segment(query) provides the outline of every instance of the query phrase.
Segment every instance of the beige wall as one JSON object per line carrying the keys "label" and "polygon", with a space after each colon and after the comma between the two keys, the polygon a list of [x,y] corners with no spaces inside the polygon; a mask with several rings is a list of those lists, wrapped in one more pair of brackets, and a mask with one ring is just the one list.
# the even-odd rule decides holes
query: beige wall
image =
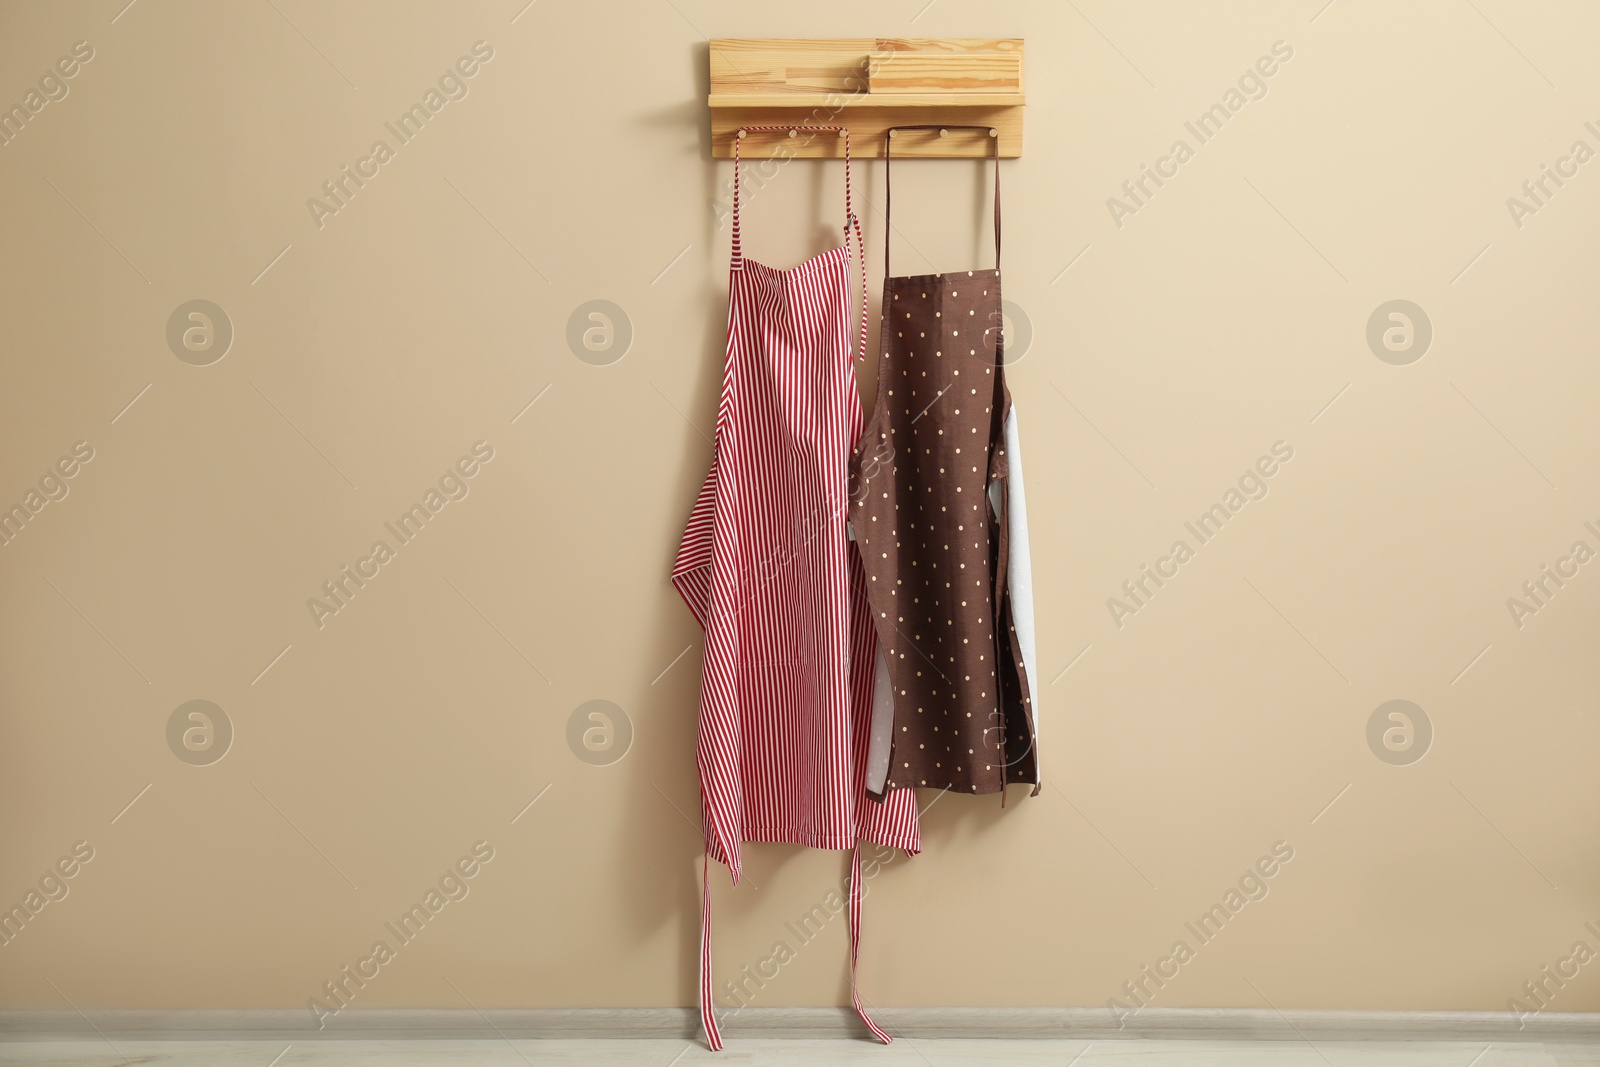
{"label": "beige wall", "polygon": [[[0,102],[18,101],[80,40],[94,53],[0,153],[5,387],[0,394],[0,503],[19,502],[78,441],[94,454],[0,553],[2,900],[18,903],[78,841],[94,854],[0,953],[4,1007],[295,1007],[320,991],[481,840],[494,856],[353,1000],[358,1007],[690,1004],[700,853],[692,751],[701,642],[666,573],[711,448],[728,247],[714,207],[730,167],[708,159],[703,36],[1019,35],[1028,47],[1025,157],[1005,164],[1006,294],[1034,337],[1010,373],[1026,446],[1039,618],[1046,790],[1034,800],[941,799],[925,819],[923,856],[889,862],[870,883],[864,991],[882,1005],[1101,1005],[1183,938],[1196,953],[1155,997],[1159,1005],[1498,1010],[1600,924],[1594,646],[1600,564],[1587,564],[1519,627],[1506,601],[1579,541],[1600,550],[1593,281],[1600,161],[1517,219],[1506,201],[1581,140],[1600,150],[1599,12],[1586,3],[1433,2],[1037,3],[573,3],[353,4],[101,1],[6,7],[0,19]],[[841,882],[841,855],[758,845],[737,892],[716,881],[720,976],[794,948],[756,1004],[841,1004],[846,960],[842,918],[804,947],[786,927]],[[923,162],[899,168],[897,269],[987,266],[986,173],[977,162]],[[749,202],[751,254],[789,263],[837,239],[842,169],[809,161],[786,167]],[[478,40],[493,52],[426,128],[320,227],[306,201],[351,165]],[[596,367],[568,350],[568,316],[594,298],[623,307],[635,334],[624,359]],[[168,318],[197,298],[221,307],[236,335],[221,361],[193,366],[168,346]],[[1395,698],[1420,705],[1434,733],[1425,759],[1395,766],[1369,748],[1368,718]],[[589,765],[568,744],[573,710],[597,698],[623,708],[635,735],[619,763]],[[1381,361],[1365,339],[1370,315],[1395,298],[1423,308],[1434,336],[1420,361]],[[1281,840],[1294,854],[1209,945],[1185,929]],[[1281,440],[1293,454],[1207,545],[1184,529]],[[481,440],[492,454],[410,545],[385,530]],[[168,722],[191,699],[219,705],[234,731],[225,759],[196,767]],[[1208,144],[1184,129],[1281,40],[1293,53]],[[395,557],[319,628],[306,601],[382,539]],[[1106,601],[1183,538],[1194,556],[1120,627]],[[1138,210],[1115,221],[1106,201],[1183,138],[1195,152]],[[881,268],[882,170],[858,167],[874,273]],[[1558,1010],[1600,1009],[1600,983],[1587,967],[1552,1002]]]}

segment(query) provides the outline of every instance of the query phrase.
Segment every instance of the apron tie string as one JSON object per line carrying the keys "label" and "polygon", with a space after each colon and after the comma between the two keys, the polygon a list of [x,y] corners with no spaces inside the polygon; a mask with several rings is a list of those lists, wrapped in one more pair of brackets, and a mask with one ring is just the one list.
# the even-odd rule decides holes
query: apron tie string
{"label": "apron tie string", "polygon": [[711,895],[709,879],[709,844],[703,860],[703,897],[700,945],[699,1008],[708,1046],[711,1051],[721,1051],[722,1041],[714,1010],[711,946]]}
{"label": "apron tie string", "polygon": [[[709,850],[703,858],[703,889],[700,949],[699,1003],[702,1024],[710,1051],[721,1051],[723,1046],[719,1027],[715,1016],[712,972],[709,855]],[[852,1004],[855,1011],[877,1040],[886,1045],[892,1043],[892,1037],[869,1016],[859,996],[856,979],[858,964],[862,902],[863,898],[860,847],[858,843],[852,851],[848,907]]]}
{"label": "apron tie string", "polygon": [[875,1037],[885,1045],[892,1043],[892,1037],[871,1019],[864,1008],[857,990],[856,976],[859,944],[862,898],[861,859],[859,841],[852,852],[848,915],[849,926],[852,1005],[858,1015]]}

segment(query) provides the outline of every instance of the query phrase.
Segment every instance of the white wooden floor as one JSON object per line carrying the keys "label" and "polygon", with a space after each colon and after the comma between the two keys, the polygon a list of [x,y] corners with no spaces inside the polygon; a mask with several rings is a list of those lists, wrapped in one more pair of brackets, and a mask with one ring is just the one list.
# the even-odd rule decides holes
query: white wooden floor
{"label": "white wooden floor", "polygon": [[764,1067],[831,1067],[836,1064],[872,1064],[878,1067],[1547,1067],[1600,1067],[1600,1046],[1529,1043],[1407,1042],[1259,1042],[1130,1040],[1097,1042],[1040,1040],[901,1040],[886,1048],[863,1040],[731,1040],[720,1055],[708,1052],[701,1043],[676,1040],[563,1041],[373,1041],[339,1040],[300,1042],[116,1041],[0,1042],[0,1064],[42,1067],[312,1067],[550,1067],[554,1065],[686,1067],[693,1064],[758,1064]]}

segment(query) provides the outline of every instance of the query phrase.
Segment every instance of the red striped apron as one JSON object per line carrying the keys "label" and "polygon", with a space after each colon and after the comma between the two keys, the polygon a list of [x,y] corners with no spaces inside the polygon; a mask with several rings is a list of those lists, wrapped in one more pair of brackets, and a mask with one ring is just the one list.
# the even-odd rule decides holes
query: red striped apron
{"label": "red striped apron", "polygon": [[[726,361],[711,467],[698,495],[672,572],[673,583],[706,633],[697,751],[705,837],[699,1002],[709,1048],[723,1047],[714,1010],[710,932],[709,860],[725,863],[734,884],[739,883],[741,841],[779,842],[852,852],[849,907],[852,1003],[872,1033],[886,1044],[892,1039],[868,1017],[854,986],[862,895],[859,840],[920,852],[914,791],[893,789],[881,803],[866,799],[865,782],[878,652],[861,561],[848,532],[848,467],[864,423],[852,359],[849,237],[854,230],[858,263],[865,264],[860,224],[851,207],[849,134],[836,126],[802,126],[845,138],[845,243],[784,271],[770,268],[741,255],[739,141],[736,137]],[[865,356],[867,319],[864,266],[858,356]]]}

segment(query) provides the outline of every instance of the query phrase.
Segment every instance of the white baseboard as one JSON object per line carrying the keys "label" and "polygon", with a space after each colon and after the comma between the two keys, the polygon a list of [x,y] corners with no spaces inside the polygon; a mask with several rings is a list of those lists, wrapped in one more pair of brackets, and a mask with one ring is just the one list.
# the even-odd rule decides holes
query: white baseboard
{"label": "white baseboard", "polygon": [[[914,1038],[1013,1039],[1043,1038],[1096,1040],[1139,1039],[1258,1041],[1600,1041],[1600,1013],[1542,1013],[1521,1019],[1509,1012],[1364,1012],[1149,1008],[1127,1019],[1119,1029],[1105,1008],[884,1008],[875,1009],[874,1018],[893,1034]],[[0,1011],[0,1041],[70,1039],[100,1036],[132,1040],[495,1039],[572,1039],[695,1038],[698,1034],[698,1013],[688,1008],[602,1008],[474,1011],[462,1009],[351,1009],[333,1016],[320,1031],[306,1009],[194,1010],[94,1010],[82,1015],[69,1011]],[[828,1038],[865,1035],[865,1029],[847,1008],[751,1008],[722,1015],[725,1035],[794,1038]]]}

